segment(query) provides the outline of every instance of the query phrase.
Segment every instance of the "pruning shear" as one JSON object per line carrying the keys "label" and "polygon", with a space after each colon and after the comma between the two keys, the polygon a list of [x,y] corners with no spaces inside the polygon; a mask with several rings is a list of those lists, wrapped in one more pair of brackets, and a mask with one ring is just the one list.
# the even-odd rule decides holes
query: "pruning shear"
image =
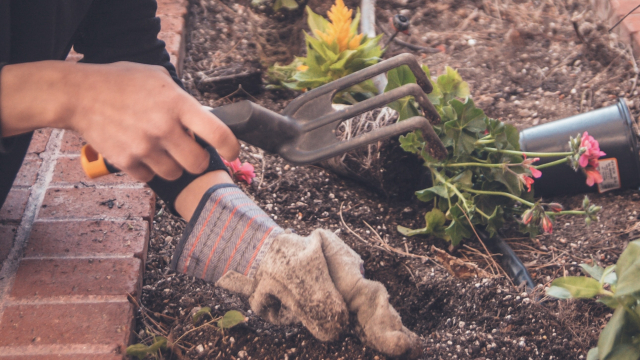
{"label": "pruning shear", "polygon": [[[409,54],[401,54],[309,91],[295,99],[279,114],[247,100],[209,110],[227,125],[238,139],[276,155],[295,165],[304,165],[314,163],[334,157],[368,144],[419,129],[427,143],[429,155],[442,161],[447,155],[446,148],[431,126],[440,122],[440,118],[435,108],[426,95],[434,89],[413,55]],[[417,116],[386,126],[347,140],[337,139],[336,130],[340,123],[362,113],[381,107],[406,96],[413,96],[422,109],[424,116]],[[407,84],[343,109],[333,109],[332,100],[336,93],[380,74],[404,65],[408,66],[416,78],[416,84]],[[95,178],[119,171],[87,144],[81,150],[81,162],[84,171],[89,178]]]}

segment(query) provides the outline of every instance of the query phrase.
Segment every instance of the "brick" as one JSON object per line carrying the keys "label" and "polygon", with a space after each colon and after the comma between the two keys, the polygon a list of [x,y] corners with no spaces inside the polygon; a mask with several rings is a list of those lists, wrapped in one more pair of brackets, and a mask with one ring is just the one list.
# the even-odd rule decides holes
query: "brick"
{"label": "brick", "polygon": [[62,139],[60,152],[64,153],[68,153],[79,154],[81,149],[86,143],[86,141],[80,137],[77,133],[69,130],[65,130]]}
{"label": "brick", "polygon": [[633,14],[629,16],[621,23],[621,26],[624,26],[627,33],[632,34],[636,33],[640,31],[640,14]]}
{"label": "brick", "polygon": [[50,127],[45,129],[39,129],[34,132],[33,136],[28,149],[28,154],[38,154],[44,152],[50,136],[52,130]]}
{"label": "brick", "polygon": [[166,50],[170,53],[168,54],[174,55],[180,57],[181,53],[182,41],[182,35],[172,32],[167,32],[161,31],[158,35],[159,39],[164,41],[166,45],[165,44]]}
{"label": "brick", "polygon": [[24,254],[25,258],[38,257],[98,256],[111,255],[119,255],[136,257],[145,261],[149,237],[149,223],[145,221],[128,221],[124,222],[100,221],[63,221],[59,222],[34,222]]}
{"label": "brick", "polygon": [[[63,355],[58,352],[56,355],[5,355],[0,354],[0,360],[122,360],[124,356],[115,354],[101,354],[79,353],[68,354],[66,353]],[[60,350],[55,348],[51,348],[50,351],[52,353],[56,353],[56,350]],[[0,353],[2,350],[0,348]]]}
{"label": "brick", "polygon": [[[610,0],[612,11],[615,14],[621,17],[626,15],[628,13],[634,8],[640,4],[635,0]],[[640,14],[640,9],[636,9],[633,14]],[[618,22],[618,19],[614,20]]]}
{"label": "brick", "polygon": [[17,228],[17,225],[0,225],[0,268],[2,268],[2,264],[7,257],[9,253],[13,246],[14,241]]}
{"label": "brick", "polygon": [[178,34],[183,34],[184,30],[185,22],[184,17],[180,16],[166,15],[158,15],[161,21],[161,32],[172,32]]}
{"label": "brick", "polygon": [[187,0],[157,0],[158,6],[157,11],[157,15],[165,15],[180,16],[184,16],[187,12]]}
{"label": "brick", "polygon": [[0,221],[11,222],[19,222],[21,219],[25,209],[30,193],[29,189],[12,188],[9,193],[5,201],[0,210]]}
{"label": "brick", "polygon": [[35,182],[37,178],[37,173],[42,163],[42,159],[38,158],[28,158],[24,160],[24,161],[14,181],[13,186],[32,186]]}
{"label": "brick", "polygon": [[126,218],[137,217],[148,219],[152,217],[155,204],[155,197],[149,189],[112,189],[80,188],[62,189],[48,188],[43,203],[38,215],[40,219],[54,218],[59,219],[92,219],[110,217]]}
{"label": "brick", "polygon": [[122,301],[83,303],[13,305],[7,305],[0,323],[0,346],[22,346],[32,344],[36,341],[39,345],[54,344],[98,344],[109,345],[114,352],[124,353],[124,349],[130,338],[130,331],[133,319],[133,307],[127,300]]}
{"label": "brick", "polygon": [[60,157],[57,160],[52,181],[52,184],[79,184],[83,182],[88,185],[96,184],[107,185],[126,184],[137,183],[137,181],[124,173],[113,174],[93,179],[88,178],[83,171],[79,157],[68,158],[66,157]]}
{"label": "brick", "polygon": [[13,287],[10,294],[13,298],[18,299],[38,298],[39,299],[60,296],[112,295],[125,295],[129,294],[138,298],[141,286],[141,260],[136,258],[104,258],[102,259],[24,259],[20,262]]}

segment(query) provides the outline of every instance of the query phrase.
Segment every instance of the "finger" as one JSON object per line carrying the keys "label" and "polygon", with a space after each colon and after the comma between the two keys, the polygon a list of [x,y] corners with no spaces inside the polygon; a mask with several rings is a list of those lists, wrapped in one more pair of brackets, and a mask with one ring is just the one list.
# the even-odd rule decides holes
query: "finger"
{"label": "finger", "polygon": [[183,174],[183,169],[169,154],[162,150],[151,152],[145,159],[145,164],[157,175],[167,180],[172,181],[177,179]]}
{"label": "finger", "polygon": [[195,99],[189,97],[181,107],[178,114],[183,125],[215,148],[220,155],[228,161],[232,161],[236,159],[240,150],[240,146],[238,141],[230,129],[218,118],[209,112],[203,109]]}
{"label": "finger", "polygon": [[164,145],[168,153],[182,168],[193,174],[201,174],[208,168],[210,154],[202,147],[190,136],[186,132],[177,127],[176,131],[172,132],[173,135],[165,141]]}
{"label": "finger", "polygon": [[118,167],[121,169],[132,177],[137,180],[145,183],[151,181],[155,174],[152,170],[143,163],[140,163],[134,166],[124,167]]}

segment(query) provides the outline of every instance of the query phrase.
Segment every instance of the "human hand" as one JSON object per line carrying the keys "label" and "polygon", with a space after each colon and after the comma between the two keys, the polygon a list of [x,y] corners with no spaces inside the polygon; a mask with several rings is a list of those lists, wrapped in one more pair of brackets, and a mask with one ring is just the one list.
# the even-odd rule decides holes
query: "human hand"
{"label": "human hand", "polygon": [[363,263],[359,255],[334,234],[326,230],[316,230],[306,238],[293,234],[282,234],[275,238],[273,244],[257,270],[254,280],[231,270],[218,281],[216,285],[248,296],[251,307],[258,315],[275,324],[283,325],[300,322],[317,338],[322,341],[335,340],[347,325],[347,311],[356,314],[355,331],[363,343],[389,356],[396,357],[402,356],[413,359],[422,355],[419,337],[403,326],[400,316],[389,303],[387,291],[381,283],[365,279],[361,271]]}
{"label": "human hand", "polygon": [[2,106],[1,110],[3,136],[9,136],[41,127],[48,126],[75,130],[113,165],[141,181],[147,182],[156,174],[168,180],[175,180],[186,170],[192,173],[201,173],[208,165],[209,155],[188,133],[187,128],[217,149],[219,154],[229,160],[235,159],[239,151],[239,143],[229,128],[215,116],[203,109],[199,103],[176,84],[163,67],[124,62],[103,65],[85,64],[71,64],[55,60],[6,66],[2,72]]}

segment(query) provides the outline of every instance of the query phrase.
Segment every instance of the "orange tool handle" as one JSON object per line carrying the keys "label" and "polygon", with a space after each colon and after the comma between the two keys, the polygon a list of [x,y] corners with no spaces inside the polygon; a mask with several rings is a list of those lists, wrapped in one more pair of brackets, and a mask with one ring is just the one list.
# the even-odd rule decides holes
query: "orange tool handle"
{"label": "orange tool handle", "polygon": [[84,145],[81,151],[81,164],[83,169],[85,173],[90,179],[93,179],[121,171],[110,164],[105,160],[101,154],[100,154],[88,144]]}

